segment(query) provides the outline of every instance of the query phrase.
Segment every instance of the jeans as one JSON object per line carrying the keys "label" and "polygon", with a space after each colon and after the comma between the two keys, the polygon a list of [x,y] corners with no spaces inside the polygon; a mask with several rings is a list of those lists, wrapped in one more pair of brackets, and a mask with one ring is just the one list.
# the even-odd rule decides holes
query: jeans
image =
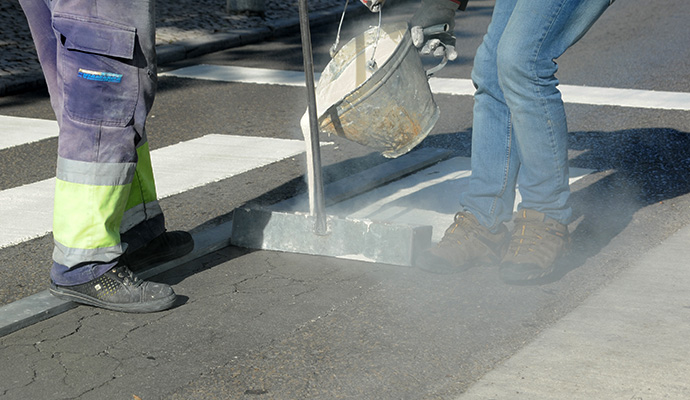
{"label": "jeans", "polygon": [[481,224],[491,229],[511,219],[514,207],[516,186],[520,191],[522,202],[517,206],[542,212],[548,217],[564,224],[569,223],[572,213],[568,200],[569,196],[566,115],[555,75],[558,68],[555,60],[583,36],[609,5],[609,0],[496,0],[491,22],[475,57],[472,78],[477,89],[475,95],[471,159],[472,169],[469,190],[461,195],[460,202],[464,210],[473,214]]}

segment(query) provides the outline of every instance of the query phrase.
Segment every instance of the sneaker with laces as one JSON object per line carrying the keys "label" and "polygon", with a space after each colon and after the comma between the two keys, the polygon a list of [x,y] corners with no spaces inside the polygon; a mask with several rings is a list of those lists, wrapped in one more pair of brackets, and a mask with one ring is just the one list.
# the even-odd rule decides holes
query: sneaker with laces
{"label": "sneaker with laces", "polygon": [[173,260],[183,256],[191,252],[194,247],[194,242],[192,236],[188,232],[180,231],[166,231],[151,241],[145,246],[133,252],[127,252],[121,256],[121,260],[133,271],[138,272],[152,266]]}
{"label": "sneaker with laces", "polygon": [[502,280],[509,282],[522,282],[543,278],[554,271],[555,263],[565,252],[569,243],[569,234],[567,226],[551,219],[547,219],[545,214],[530,209],[521,209],[514,220],[514,228],[507,253],[504,257],[499,270]]}
{"label": "sneaker with laces", "polygon": [[472,214],[467,212],[460,212],[455,215],[453,224],[446,230],[442,239],[437,245],[421,253],[417,258],[416,264],[419,268],[431,272],[443,274],[459,272],[481,264],[498,263],[504,255],[507,248],[509,233],[505,225],[501,224],[498,232],[493,233],[487,228],[480,224]]}
{"label": "sneaker with laces", "polygon": [[73,286],[61,286],[51,282],[50,290],[51,294],[61,299],[116,311],[138,313],[143,313],[160,311],[170,308],[176,300],[176,296],[172,288],[168,284],[150,282],[139,279],[124,265],[118,263],[117,265],[101,276],[89,282]]}

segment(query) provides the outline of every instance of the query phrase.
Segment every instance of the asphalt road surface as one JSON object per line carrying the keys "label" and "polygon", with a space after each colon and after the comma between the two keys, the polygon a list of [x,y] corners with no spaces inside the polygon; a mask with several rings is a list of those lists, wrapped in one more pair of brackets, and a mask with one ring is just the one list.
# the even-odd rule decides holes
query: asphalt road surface
{"label": "asphalt road surface", "polygon": [[[143,399],[310,398],[394,399],[453,398],[580,304],[597,289],[615,280],[630,264],[690,222],[690,184],[687,173],[690,163],[689,110],[568,103],[571,166],[594,171],[573,184],[572,253],[560,263],[554,276],[536,284],[513,286],[500,282],[495,268],[474,269],[458,275],[436,276],[408,268],[339,259],[229,247],[156,277],[173,285],[183,299],[176,309],[152,315],[125,315],[83,306],[0,338],[1,370],[0,398],[132,398],[133,394]],[[599,20],[590,32],[558,61],[561,85],[644,90],[652,100],[657,92],[690,93],[690,5],[680,0],[670,0],[649,4],[640,0],[619,1]],[[305,88],[216,81],[160,76],[160,89],[147,128],[152,151],[185,144],[210,134],[300,140],[299,120],[306,107]],[[295,155],[164,198],[161,202],[169,229],[201,230],[228,219],[232,210],[248,202],[273,203],[304,191],[304,154]],[[51,235],[45,235],[0,249],[0,300],[5,304],[46,289],[51,250]],[[229,50],[162,67],[161,73],[199,64],[302,71],[299,34]],[[54,177],[57,139],[51,138],[0,150],[0,190],[7,191]],[[450,148],[457,156],[470,156],[472,97],[436,93],[442,117],[421,147]],[[473,55],[489,22],[493,1],[475,1],[457,19],[459,60],[440,71],[438,78],[469,79]],[[354,143],[331,137],[322,152],[326,182],[362,171],[386,161],[382,156]],[[54,120],[46,93],[41,91],[0,98],[0,115]],[[315,70],[324,68],[337,25],[313,27]],[[393,6],[383,18],[405,21],[414,10],[415,2]],[[361,31],[363,24],[375,24],[374,16],[364,15],[346,23],[344,37]]]}

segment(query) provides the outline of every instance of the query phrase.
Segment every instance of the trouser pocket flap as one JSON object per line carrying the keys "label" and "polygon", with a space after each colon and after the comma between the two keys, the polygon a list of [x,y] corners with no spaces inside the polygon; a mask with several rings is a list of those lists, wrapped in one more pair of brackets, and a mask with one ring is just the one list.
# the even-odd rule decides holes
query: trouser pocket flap
{"label": "trouser pocket flap", "polygon": [[128,59],[133,59],[136,32],[135,28],[109,21],[91,18],[87,18],[65,14],[55,14],[53,18],[53,28],[63,36],[63,45],[70,50],[75,50],[113,57]]}

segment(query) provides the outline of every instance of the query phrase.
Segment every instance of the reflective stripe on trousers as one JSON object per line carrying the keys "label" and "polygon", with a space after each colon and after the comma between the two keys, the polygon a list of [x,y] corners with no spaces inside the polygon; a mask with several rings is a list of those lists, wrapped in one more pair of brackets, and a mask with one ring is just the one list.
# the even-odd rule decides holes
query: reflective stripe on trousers
{"label": "reflective stripe on trousers", "polygon": [[53,230],[55,245],[53,256],[55,262],[71,268],[86,261],[108,262],[118,257],[123,251],[120,241],[120,234],[136,228],[144,221],[162,214],[156,198],[155,188],[147,143],[137,148],[139,158],[137,163],[89,163],[59,158],[55,197],[54,225]]}

